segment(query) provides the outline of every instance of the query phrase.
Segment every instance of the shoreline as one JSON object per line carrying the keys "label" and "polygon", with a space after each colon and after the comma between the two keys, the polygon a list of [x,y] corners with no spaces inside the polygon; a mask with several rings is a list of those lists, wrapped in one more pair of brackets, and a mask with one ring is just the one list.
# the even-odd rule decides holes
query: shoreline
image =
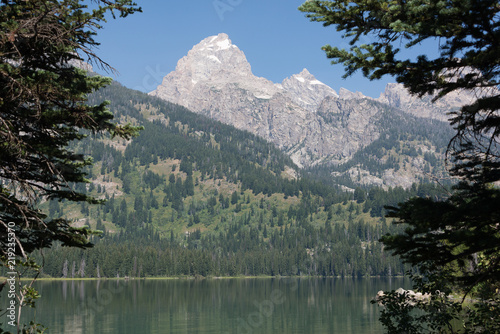
{"label": "shoreline", "polygon": [[[303,279],[319,278],[340,279],[360,279],[383,278],[403,278],[406,276],[365,276],[361,277],[349,276],[276,276],[264,276],[218,276],[206,277],[198,276],[200,277],[190,276],[169,276],[135,277],[103,277],[99,278],[95,277],[85,278],[57,278],[49,277],[35,278],[24,277],[19,280],[22,281],[33,281],[31,280],[40,281],[96,281],[101,280],[105,281],[116,280],[120,281],[143,280],[215,280],[238,279],[279,279],[284,278],[288,279],[292,278]],[[0,276],[0,283],[8,279],[7,277]]]}

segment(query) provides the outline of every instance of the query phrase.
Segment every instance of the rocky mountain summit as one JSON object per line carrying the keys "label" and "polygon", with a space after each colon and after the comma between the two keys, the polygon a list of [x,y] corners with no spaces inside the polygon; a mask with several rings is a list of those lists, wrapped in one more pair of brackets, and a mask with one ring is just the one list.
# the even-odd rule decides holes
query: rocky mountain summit
{"label": "rocky mountain summit", "polygon": [[282,88],[290,99],[299,106],[311,112],[315,112],[324,99],[328,97],[340,97],[333,89],[316,79],[305,67],[299,74],[295,74],[288,78],[284,79],[280,86],[279,83],[277,86]]}
{"label": "rocky mountain summit", "polygon": [[[270,141],[289,154],[299,167],[309,167],[321,165],[339,166],[352,160],[360,150],[379,140],[380,135],[387,132],[381,119],[408,117],[412,114],[426,118],[431,117],[444,120],[446,115],[442,109],[437,117],[433,104],[429,109],[430,101],[417,99],[408,95],[400,84],[388,85],[386,91],[377,99],[368,98],[359,92],[354,93],[342,88],[339,93],[317,79],[306,69],[285,79],[280,83],[274,83],[264,78],[253,75],[251,67],[242,51],[234,45],[225,33],[206,38],[196,45],[178,62],[175,70],[164,77],[163,82],[149,94],[186,107],[193,111],[256,134]],[[395,177],[394,173],[408,172],[406,168],[394,170],[384,179],[385,171],[377,176],[358,165],[343,172],[350,176],[356,167],[358,175],[369,173],[371,182],[390,186],[401,185],[401,179],[405,179],[404,186],[408,186],[424,173],[414,169],[404,177]],[[436,148],[430,143],[428,149],[436,153]],[[387,157],[378,157],[382,165]],[[444,111],[454,104],[441,106]]]}
{"label": "rocky mountain summit", "polygon": [[270,94],[274,94],[277,89],[271,81],[253,76],[250,65],[244,54],[237,46],[233,45],[226,34],[220,34],[205,39],[191,49],[186,56],[179,60],[175,70],[166,76],[160,86],[150,94],[184,106],[194,111],[199,112],[209,106],[216,93],[230,84],[238,83],[241,89],[250,91],[258,97],[266,98]]}

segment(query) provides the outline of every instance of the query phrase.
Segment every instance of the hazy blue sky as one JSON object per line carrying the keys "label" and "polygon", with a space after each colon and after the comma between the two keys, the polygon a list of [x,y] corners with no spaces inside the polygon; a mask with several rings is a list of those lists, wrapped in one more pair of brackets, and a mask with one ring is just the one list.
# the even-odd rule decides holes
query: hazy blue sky
{"label": "hazy blue sky", "polygon": [[243,51],[251,65],[254,75],[264,77],[274,82],[280,82],[285,78],[298,73],[305,67],[318,79],[338,91],[341,86],[352,91],[360,91],[369,96],[378,97],[387,82],[395,81],[389,76],[386,80],[371,82],[360,75],[343,80],[341,77],[344,72],[341,65],[332,65],[320,48],[326,44],[342,46],[347,45],[333,27],[324,27],[319,23],[310,21],[297,9],[304,0],[180,0],[176,1],[154,0],[138,0],[137,2],[143,9],[143,13],[137,13],[124,19],[109,20],[99,32],[97,40],[102,43],[98,50],[98,54],[118,70],[120,74],[114,78],[128,87],[148,92],[156,88],[162,77],[174,70],[178,60],[204,38],[224,32],[228,34],[233,43]]}

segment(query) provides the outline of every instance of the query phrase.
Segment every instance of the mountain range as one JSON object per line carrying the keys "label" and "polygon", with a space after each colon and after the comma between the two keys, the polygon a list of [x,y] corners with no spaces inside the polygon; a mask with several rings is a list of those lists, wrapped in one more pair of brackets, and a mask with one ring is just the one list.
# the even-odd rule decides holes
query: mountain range
{"label": "mountain range", "polygon": [[[442,162],[446,145],[452,133],[447,121],[447,113],[469,102],[473,96],[463,92],[449,95],[433,103],[431,95],[421,98],[411,96],[401,84],[388,84],[384,92],[376,99],[368,97],[359,92],[351,92],[342,88],[337,92],[317,79],[306,69],[285,79],[280,83],[274,83],[264,78],[253,75],[250,65],[242,51],[232,43],[226,33],[206,38],[192,48],[177,64],[175,70],[164,77],[162,82],[150,95],[181,105],[195,112],[260,136],[280,148],[301,168],[321,168],[328,171],[333,179],[347,179],[365,185],[400,186],[407,187],[431,175],[447,175],[443,164],[434,164],[435,159]],[[386,141],[392,134],[398,134],[395,140],[378,155],[365,150],[379,141]],[[361,155],[368,159],[352,164]],[[434,133],[428,137],[430,127]],[[380,166],[373,168],[374,163]]]}

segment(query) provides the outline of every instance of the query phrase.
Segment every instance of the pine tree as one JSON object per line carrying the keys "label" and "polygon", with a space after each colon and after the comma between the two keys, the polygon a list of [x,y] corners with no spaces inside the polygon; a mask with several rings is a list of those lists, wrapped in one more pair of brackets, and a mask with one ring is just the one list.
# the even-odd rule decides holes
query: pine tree
{"label": "pine tree", "polygon": [[[456,132],[449,144],[447,154],[453,165],[451,173],[460,180],[453,193],[445,200],[414,198],[390,210],[389,215],[406,226],[403,234],[386,235],[382,240],[387,248],[418,269],[422,276],[413,275],[414,289],[432,294],[431,298],[425,301],[417,301],[409,295],[390,293],[380,300],[387,307],[382,311],[381,320],[390,333],[418,333],[423,327],[435,331],[500,333],[500,224],[500,190],[494,183],[500,181],[500,92],[498,88],[500,73],[500,1],[475,0],[438,1],[416,0],[389,1],[375,0],[352,1],[307,1],[300,8],[313,21],[321,22],[326,26],[332,25],[351,41],[349,50],[327,45],[322,48],[335,64],[343,64],[347,77],[360,70],[370,81],[388,75],[394,76],[410,93],[421,97],[430,93],[436,100],[452,92],[473,91],[477,99],[453,112],[451,122]],[[435,56],[415,53],[422,42],[439,42],[439,53]],[[461,301],[448,298],[450,292],[464,296]],[[411,58],[406,57],[403,48],[411,49]],[[465,297],[470,295],[473,302],[464,303]],[[369,200],[374,203],[378,200],[369,194]],[[454,325],[454,321],[460,323],[461,329]]]}
{"label": "pine tree", "polygon": [[[64,218],[50,218],[37,207],[41,200],[72,201],[96,204],[100,201],[76,189],[75,185],[87,182],[86,173],[90,172],[91,159],[68,148],[68,143],[84,139],[89,134],[109,133],[113,136],[128,138],[136,134],[139,129],[128,124],[123,126],[113,123],[113,115],[107,108],[107,102],[91,105],[87,103],[87,95],[112,82],[110,78],[89,74],[84,68],[84,61],[112,70],[94,51],[98,43],[93,39],[109,11],[124,17],[140,10],[131,0],[95,0],[92,11],[80,0],[51,1],[39,0],[1,0],[0,5],[0,177],[3,181],[0,185],[0,259],[4,264],[7,255],[9,230],[16,238],[16,255],[24,258],[29,266],[28,256],[35,250],[49,247],[58,240],[62,245],[86,248],[91,246],[88,237],[91,233],[88,228],[75,228]],[[17,330],[22,331],[20,323]]]}
{"label": "pine tree", "polygon": [[46,215],[38,210],[36,204],[39,199],[52,199],[98,203],[101,202],[81,192],[76,192],[67,186],[76,183],[86,182],[84,168],[92,163],[90,159],[66,148],[71,141],[84,139],[86,133],[97,133],[106,132],[127,138],[136,133],[137,129],[129,125],[120,126],[112,122],[113,117],[105,102],[95,106],[86,104],[88,94],[110,83],[110,79],[99,76],[91,76],[84,70],[74,66],[83,60],[78,52],[89,60],[104,67],[109,66],[94,53],[93,48],[98,44],[93,37],[106,12],[115,10],[123,17],[136,11],[135,3],[125,0],[113,2],[99,1],[99,10],[87,13],[81,1],[1,1],[0,10],[0,174],[5,183],[0,186],[0,255],[5,256],[7,223],[14,222],[19,255],[25,256],[36,249],[50,246],[57,239],[65,245],[88,247],[88,229],[73,228],[66,219],[48,220]]}

